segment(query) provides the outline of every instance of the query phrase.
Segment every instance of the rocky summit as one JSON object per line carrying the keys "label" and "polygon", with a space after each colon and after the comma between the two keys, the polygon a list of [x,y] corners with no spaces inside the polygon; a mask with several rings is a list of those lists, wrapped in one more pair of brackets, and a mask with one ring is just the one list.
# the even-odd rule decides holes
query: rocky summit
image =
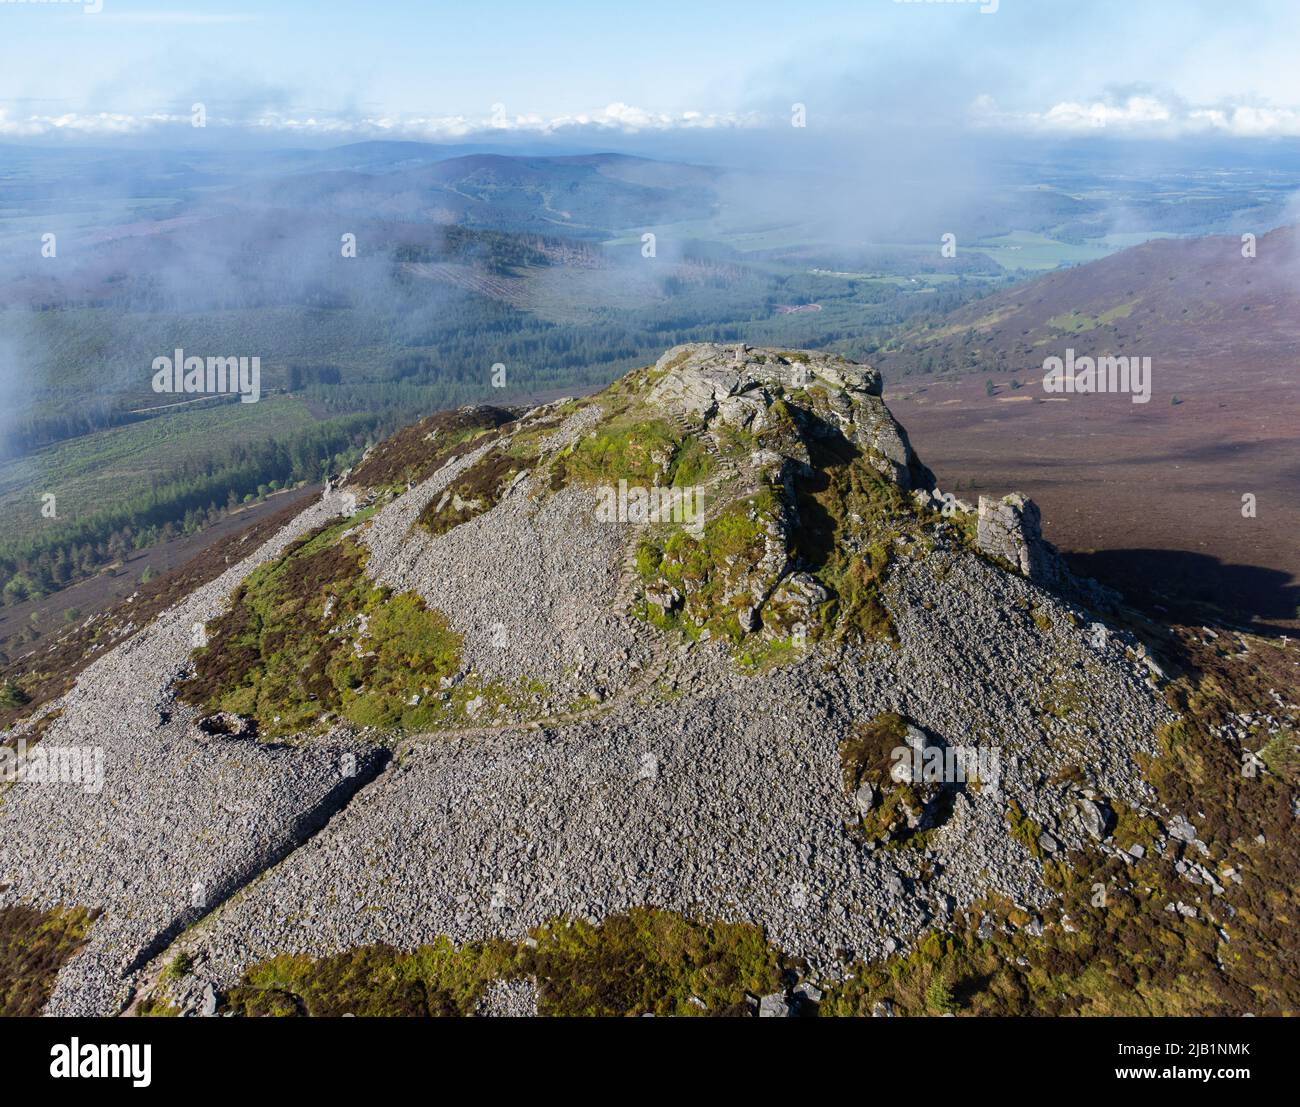
{"label": "rocky summit", "polygon": [[[907,953],[970,911],[1004,930],[1061,926],[1053,869],[1085,854],[1132,862],[1122,827],[1155,825],[1154,850],[1167,836],[1143,767],[1175,713],[1160,692],[1163,675],[1114,609],[1117,598],[1072,576],[1040,534],[1035,505],[1015,495],[970,505],[943,491],[885,405],[874,370],[827,353],[695,343],[675,348],[596,395],[518,411],[484,406],[436,415],[379,444],[278,534],[113,647],[6,737],[40,750],[102,748],[103,787],[9,787],[0,803],[0,905],[87,911],[83,946],[62,964],[44,1009],[53,1014],[114,1014],[146,1004],[197,1014],[239,1008],[262,967],[282,957],[337,958],[361,949],[548,949],[556,928],[593,926],[646,909],[722,926],[756,927],[794,975],[757,1004],[768,1014],[840,985],[859,965]],[[542,974],[500,973],[473,996],[479,1013],[536,1011]]]}

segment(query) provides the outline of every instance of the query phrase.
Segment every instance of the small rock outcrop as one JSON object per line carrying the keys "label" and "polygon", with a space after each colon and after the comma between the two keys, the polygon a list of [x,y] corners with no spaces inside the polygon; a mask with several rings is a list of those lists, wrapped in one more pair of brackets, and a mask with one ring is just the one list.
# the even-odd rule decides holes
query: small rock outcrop
{"label": "small rock outcrop", "polygon": [[717,433],[725,426],[758,434],[778,429],[787,418],[784,406],[776,402],[785,394],[797,393],[808,402],[809,409],[867,453],[873,467],[905,489],[934,487],[934,476],[918,460],[902,427],[894,420],[882,398],[882,382],[878,371],[835,354],[819,351],[782,351],[737,345],[730,347],[709,343],[691,343],[672,348],[657,361],[654,372],[661,374],[647,401],[699,421]]}
{"label": "small rock outcrop", "polygon": [[998,500],[984,496],[979,497],[976,538],[977,548],[985,554],[1009,565],[1040,587],[1072,597],[1102,611],[1112,608],[1121,600],[1119,594],[1093,580],[1076,576],[1069,568],[1055,546],[1042,537],[1040,510],[1033,501],[1021,493],[1012,493]]}
{"label": "small rock outcrop", "polygon": [[1044,587],[1059,586],[1064,568],[1056,549],[1042,538],[1040,511],[1035,503],[1020,493],[1013,493],[998,500],[985,496],[979,497],[976,545],[981,551],[1012,566],[1024,576]]}

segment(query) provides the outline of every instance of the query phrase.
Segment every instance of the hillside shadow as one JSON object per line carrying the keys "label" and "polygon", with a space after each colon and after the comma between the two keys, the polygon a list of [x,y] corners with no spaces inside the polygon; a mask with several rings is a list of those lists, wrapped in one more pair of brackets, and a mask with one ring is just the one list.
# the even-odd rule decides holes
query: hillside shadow
{"label": "hillside shadow", "polygon": [[1300,585],[1284,571],[1257,566],[1224,562],[1209,555],[1187,551],[1150,549],[1118,549],[1084,553],[1065,553],[1066,561],[1077,574],[1093,578],[1120,591],[1128,602],[1163,621],[1204,622],[1234,622],[1253,626],[1275,624],[1279,629],[1296,624],[1300,602]]}
{"label": "hillside shadow", "polygon": [[796,504],[799,516],[799,526],[793,535],[794,551],[802,567],[815,573],[828,564],[839,540],[839,523],[817,498],[831,487],[831,471],[847,467],[860,456],[860,451],[838,428],[832,427],[808,411],[801,411],[810,463],[808,470],[799,474],[795,481]]}

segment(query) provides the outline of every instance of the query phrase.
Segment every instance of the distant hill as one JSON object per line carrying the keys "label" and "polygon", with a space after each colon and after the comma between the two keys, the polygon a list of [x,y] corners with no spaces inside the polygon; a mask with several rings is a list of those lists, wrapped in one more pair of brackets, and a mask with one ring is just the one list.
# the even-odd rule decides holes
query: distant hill
{"label": "distant hill", "polygon": [[[874,360],[889,382],[889,399],[925,457],[957,483],[958,495],[1019,486],[1043,505],[1051,539],[1074,554],[1078,567],[1162,606],[1213,603],[1237,615],[1291,624],[1300,602],[1300,511],[1293,496],[1300,476],[1300,395],[1300,232],[1285,226],[1258,238],[1255,258],[1244,258],[1238,237],[1156,241],[983,298],[902,330]],[[1046,396],[1042,384],[1044,359],[1071,350],[1078,356],[1133,355],[1152,357],[1152,401],[1135,405],[1127,395]],[[1256,516],[1242,516],[1243,495],[1255,496]]]}
{"label": "distant hill", "polygon": [[270,207],[348,213],[360,216],[452,222],[515,231],[562,232],[600,238],[622,228],[711,216],[717,203],[711,187],[721,171],[613,154],[548,157],[517,157],[479,153],[439,160],[419,160],[396,169],[387,161],[384,172],[360,171],[350,165],[374,165],[369,157],[349,158],[339,167],[300,173],[220,196],[221,203],[247,211]]}
{"label": "distant hill", "polygon": [[1054,272],[1029,284],[996,293],[945,316],[925,320],[908,329],[877,356],[877,366],[890,378],[916,373],[976,369],[995,372],[1041,370],[1042,359],[1056,347],[1069,343],[1078,351],[1097,354],[1132,352],[1204,363],[1214,359],[1286,361],[1300,346],[1300,229],[1289,225],[1259,237],[1254,258],[1242,257],[1242,240],[1233,236],[1154,240],[1089,264]]}

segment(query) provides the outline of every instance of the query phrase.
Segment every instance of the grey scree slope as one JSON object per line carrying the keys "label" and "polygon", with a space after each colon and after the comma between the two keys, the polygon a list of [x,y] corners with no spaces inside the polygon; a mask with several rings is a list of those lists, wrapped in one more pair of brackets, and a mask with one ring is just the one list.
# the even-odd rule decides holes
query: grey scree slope
{"label": "grey scree slope", "polygon": [[[268,746],[206,735],[194,725],[194,711],[174,701],[168,686],[184,668],[193,645],[193,625],[215,617],[225,608],[231,590],[258,564],[275,556],[294,538],[338,513],[336,505],[318,503],[242,562],[193,594],[83,671],[74,688],[49,708],[62,711],[37,747],[102,746],[106,781],[100,794],[87,794],[79,785],[11,785],[0,798],[0,885],[8,884],[0,903],[77,904],[104,909],[85,948],[63,969],[47,1008],[47,1014],[115,1014],[127,999],[130,970],[158,944],[292,848],[377,769],[376,750],[345,738],[297,748]],[[342,754],[352,752],[357,771],[344,776]]]}
{"label": "grey scree slope", "polygon": [[[1169,714],[1118,633],[1097,646],[1063,600],[943,539],[927,558],[898,557],[884,595],[901,643],[808,654],[800,663],[756,676],[739,675],[719,644],[684,645],[627,617],[616,602],[628,535],[564,499],[532,500],[527,477],[492,510],[436,539],[410,531],[417,513],[480,455],[475,451],[383,507],[363,534],[378,581],[418,591],[465,635],[466,663],[487,676],[542,675],[562,699],[600,688],[607,699],[598,711],[566,723],[422,735],[403,741],[388,764],[344,733],[275,749],[205,737],[165,690],[189,652],[191,623],[219,614],[231,590],[251,568],[327,517],[334,504],[314,505],[278,537],[85,672],[44,741],[106,745],[110,780],[99,798],[46,788],[12,789],[0,810],[4,902],[77,903],[105,908],[88,948],[63,969],[49,1011],[113,1014],[146,970],[184,948],[196,964],[186,992],[231,986],[248,963],[284,952],[332,953],[372,941],[412,947],[435,938],[523,937],[528,927],[559,916],[600,917],[639,903],[760,923],[785,951],[808,958],[814,974],[834,975],[842,952],[880,956],[991,891],[1043,912],[1049,903],[1038,863],[1008,834],[1004,810],[1011,799],[1066,845],[1092,844],[1073,795],[1046,782],[1066,764],[1086,764],[1097,792],[1141,807],[1151,800],[1133,755],[1154,752],[1154,730]],[[956,746],[993,745],[1001,752],[1001,788],[965,791],[926,851],[867,849],[844,830],[853,809],[841,786],[838,746],[856,721],[896,709]],[[693,405],[708,389],[745,390],[742,407],[752,407],[763,352],[694,345],[677,381]],[[845,401],[870,408],[857,422],[889,440],[889,463],[903,474],[914,459],[876,393],[852,384],[870,371],[815,353],[808,364],[849,383]],[[1043,717],[1044,691],[1067,673],[1084,705],[1063,719]],[[601,412],[588,406],[561,424],[549,449],[587,432]],[[363,766],[340,792],[339,754],[351,751]],[[210,913],[189,906],[193,881],[208,883]],[[497,622],[506,625],[504,650],[487,636]],[[177,923],[201,920],[174,943]]]}

